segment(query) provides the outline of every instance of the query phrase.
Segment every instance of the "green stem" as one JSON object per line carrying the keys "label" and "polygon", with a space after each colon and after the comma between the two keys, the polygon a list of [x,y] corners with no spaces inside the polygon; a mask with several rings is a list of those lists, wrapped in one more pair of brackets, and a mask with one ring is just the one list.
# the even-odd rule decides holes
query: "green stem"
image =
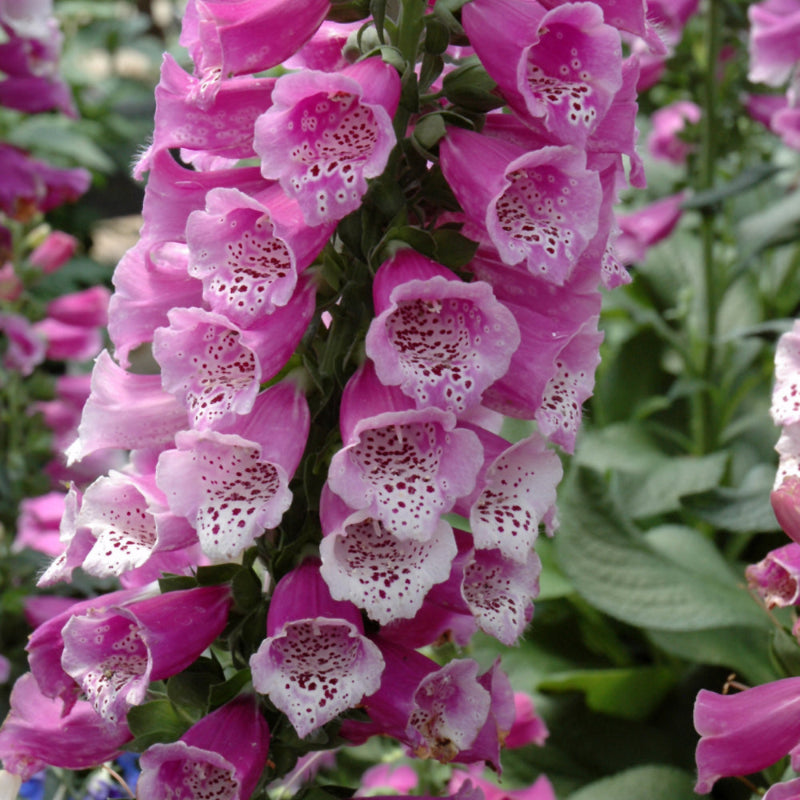
{"label": "green stem", "polygon": [[[704,38],[705,72],[702,90],[703,115],[701,122],[701,136],[698,190],[703,191],[713,188],[716,170],[717,153],[716,148],[717,122],[716,95],[718,88],[716,75],[718,67],[720,44],[721,10],[720,0],[710,0]],[[715,258],[715,219],[716,209],[709,207],[701,210],[701,240],[703,268],[701,294],[702,310],[698,344],[697,373],[704,381],[707,387],[712,386],[715,367],[715,344],[720,293]],[[705,388],[693,398],[693,435],[696,454],[703,454],[712,451],[716,445],[715,416],[710,388]]]}

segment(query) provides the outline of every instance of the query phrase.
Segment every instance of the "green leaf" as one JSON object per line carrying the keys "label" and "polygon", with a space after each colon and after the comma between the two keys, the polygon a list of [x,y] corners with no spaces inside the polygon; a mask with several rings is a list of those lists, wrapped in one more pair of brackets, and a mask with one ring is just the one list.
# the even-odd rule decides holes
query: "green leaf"
{"label": "green leaf", "polygon": [[595,711],[627,719],[644,719],[657,708],[676,681],[672,669],[656,666],[645,666],[598,670],[576,670],[552,675],[537,685],[537,690],[561,693],[575,691],[584,693],[588,707]]}
{"label": "green leaf", "polygon": [[542,567],[539,583],[540,589],[536,601],[545,601],[568,596],[575,592],[574,587],[566,577],[558,565],[555,557],[553,541],[547,538],[540,538],[536,544],[535,549],[541,561]]}
{"label": "green leaf", "polygon": [[743,171],[734,178],[723,185],[704,191],[695,193],[681,203],[682,209],[698,209],[711,207],[728,198],[737,196],[748,190],[757,186],[779,173],[783,168],[768,164],[758,164]]}
{"label": "green leaf", "polygon": [[453,103],[471,111],[483,113],[504,105],[504,100],[494,93],[497,84],[489,75],[477,59],[469,58],[466,63],[445,75],[443,79],[443,90],[447,98]]}
{"label": "green leaf", "polygon": [[646,472],[665,460],[664,454],[640,423],[621,422],[598,429],[583,431],[574,459],[575,463],[602,472],[612,469],[637,473]]}
{"label": "green leaf", "polygon": [[716,528],[736,532],[763,532],[774,531],[779,529],[769,498],[774,478],[774,467],[765,467],[750,473],[740,487],[735,488],[721,487],[687,496],[682,501],[683,505],[699,517]]}
{"label": "green leaf", "polygon": [[449,44],[450,36],[450,32],[446,24],[440,19],[433,15],[429,15],[425,17],[425,29],[424,48],[425,52],[434,55],[441,55],[446,51]]}
{"label": "green leaf", "polygon": [[697,547],[699,561],[690,565],[679,564],[655,548],[619,509],[612,504],[597,477],[582,469],[565,490],[560,506],[561,528],[555,539],[559,564],[580,594],[591,604],[615,618],[633,625],[661,630],[701,630],[730,626],[764,627],[766,621],[764,614],[746,590],[712,576],[717,567],[709,565],[709,555]]}
{"label": "green leaf", "polygon": [[478,247],[478,243],[464,236],[456,230],[445,228],[439,228],[432,233],[435,245],[435,260],[453,269],[458,269],[467,265],[472,259]]}
{"label": "green leaf", "polygon": [[783,628],[778,628],[773,632],[770,647],[774,660],[783,672],[785,676],[791,677],[800,676],[800,645],[797,640],[796,637]]}
{"label": "green leaf", "polygon": [[128,725],[135,738],[126,747],[136,752],[141,752],[154,743],[176,741],[189,727],[188,721],[181,716],[169,700],[165,699],[159,699],[137,706],[133,706],[129,711],[127,717]]}
{"label": "green leaf", "polygon": [[93,126],[87,121],[78,123],[63,117],[54,117],[50,115],[36,115],[19,122],[8,134],[8,141],[12,144],[33,152],[37,155],[50,157],[70,165],[79,165],[99,172],[112,173],[116,167],[108,155],[96,145],[89,134]]}
{"label": "green leaf", "polygon": [[683,771],[674,767],[661,765],[647,765],[630,769],[607,778],[596,781],[571,794],[567,800],[645,800],[697,800],[697,796],[694,792],[694,777]]}
{"label": "green leaf", "polygon": [[726,627],[717,629],[697,631],[647,631],[648,636],[653,643],[662,650],[694,663],[715,665],[732,671],[749,683],[755,685],[769,682],[783,676],[771,664],[768,657],[770,633],[766,628],[744,627]]}
{"label": "green leaf", "polygon": [[726,467],[728,455],[725,451],[700,457],[690,456],[680,456],[667,459],[643,474],[620,474],[617,488],[620,496],[625,498],[625,510],[633,518],[644,518],[679,510],[683,496],[715,488],[721,481]]}
{"label": "green leaf", "polygon": [[235,697],[246,687],[250,684],[252,680],[251,673],[249,668],[245,668],[238,671],[227,680],[221,683],[211,686],[208,696],[209,705],[212,710],[231,700]]}
{"label": "green leaf", "polygon": [[205,713],[207,709],[210,686],[221,683],[225,679],[221,668],[217,662],[210,658],[203,657],[199,659],[182,672],[169,678],[167,682],[167,696],[175,705],[198,709],[200,713]]}
{"label": "green leaf", "polygon": [[740,245],[739,254],[742,259],[746,260],[770,246],[795,239],[800,229],[800,192],[791,192],[763,210],[749,216],[741,222],[738,230]]}
{"label": "green leaf", "polygon": [[197,583],[202,586],[206,586],[220,584],[232,580],[241,569],[240,565],[236,564],[226,563],[209,566],[202,566],[197,569]]}

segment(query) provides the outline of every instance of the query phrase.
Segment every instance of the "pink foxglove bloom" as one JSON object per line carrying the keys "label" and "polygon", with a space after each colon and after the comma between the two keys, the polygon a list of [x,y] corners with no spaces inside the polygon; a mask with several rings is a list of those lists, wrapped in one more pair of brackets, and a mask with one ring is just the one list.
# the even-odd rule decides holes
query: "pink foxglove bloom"
{"label": "pink foxglove bloom", "polygon": [[664,198],[628,214],[618,215],[617,220],[620,233],[614,241],[614,251],[621,264],[626,265],[643,261],[649,248],[668,237],[672,232],[682,216],[682,204],[686,194],[682,192]]}
{"label": "pink foxglove bloom", "polygon": [[668,161],[677,165],[684,164],[689,154],[693,149],[691,144],[682,140],[680,136],[688,124],[696,125],[700,120],[702,113],[700,107],[689,100],[674,102],[655,111],[652,116],[652,130],[647,142],[649,152],[655,158]]}
{"label": "pink foxglove bloom", "polygon": [[484,770],[479,764],[468,767],[466,772],[460,770],[454,771],[448,785],[449,792],[461,792],[465,786],[472,784],[483,793],[486,800],[557,800],[552,786],[546,775],[542,775],[529,787],[510,789],[506,786],[501,787],[481,776]]}
{"label": "pink foxglove bloom", "polygon": [[113,724],[125,719],[129,707],[144,702],[150,682],[165,679],[185,669],[202,654],[226,626],[231,600],[230,589],[223,584],[172,592],[122,606],[108,606],[104,609],[89,609],[70,617],[61,632],[63,642],[62,667],[76,682],[99,715]]}
{"label": "pink foxglove bloom", "polygon": [[323,493],[321,516],[325,535],[320,545],[322,563],[320,571],[335,599],[348,601],[365,610],[368,616],[384,625],[394,620],[412,618],[420,611],[425,597],[434,585],[448,579],[451,563],[457,552],[451,525],[440,519],[426,540],[400,539],[383,523],[364,510],[351,512],[329,490]]}
{"label": "pink foxglove bloom", "polygon": [[775,383],[772,394],[771,403],[771,415],[775,425],[786,426],[793,426],[800,421],[800,320],[796,320],[792,329],[781,336],[777,346],[775,358]]}
{"label": "pink foxglove bloom", "polygon": [[59,538],[59,526],[64,510],[64,500],[65,496],[63,492],[54,491],[41,496],[26,498],[20,503],[17,531],[13,546],[14,550],[18,550],[27,547],[54,557],[60,554],[63,548]]}
{"label": "pink foxglove bloom", "polygon": [[298,49],[309,39],[325,18],[330,6],[329,0],[310,0],[299,5],[291,0],[190,0],[186,10],[179,44],[187,48],[195,66],[195,73],[201,80],[198,102],[202,105],[210,103],[223,80],[233,75],[258,72],[278,65]]}
{"label": "pink foxglove bloom", "polygon": [[350,36],[358,31],[362,24],[361,21],[341,23],[325,20],[305,45],[284,62],[284,66],[290,69],[304,69],[331,72],[341,71],[350,64],[345,55],[345,50]]}
{"label": "pink foxglove bloom", "polygon": [[566,281],[583,251],[598,230],[598,214],[602,201],[602,192],[597,174],[586,169],[586,153],[576,148],[548,146],[533,150],[466,130],[451,128],[440,144],[441,166],[446,178],[468,218],[486,230],[502,261],[510,265],[523,263],[531,274],[560,285]]}
{"label": "pink foxglove bloom", "polygon": [[774,784],[772,785],[763,797],[763,800],[796,800],[800,795],[800,779],[795,779],[790,781]]}
{"label": "pink foxglove bloom", "polygon": [[254,791],[266,762],[270,738],[267,723],[253,695],[241,695],[203,717],[175,742],[151,745],[141,756],[140,763],[142,771],[137,784],[137,794],[150,800],[172,800],[196,798],[227,800],[248,800]]}
{"label": "pink foxglove bloom", "polygon": [[255,148],[261,159],[261,170],[264,177],[279,180],[285,192],[297,199],[307,224],[312,225],[338,221],[358,207],[367,188],[366,179],[380,176],[396,141],[391,122],[400,98],[400,80],[395,69],[378,58],[370,58],[336,73],[302,71],[285,75],[278,79],[272,96],[273,104],[257,121],[255,127]]}
{"label": "pink foxglove bloom", "polygon": [[768,608],[777,606],[783,607],[800,603],[800,544],[794,542],[769,552],[766,557],[756,564],[748,566],[745,573],[750,587],[762,597]]}
{"label": "pink foxglove bloom", "polygon": [[120,606],[156,596],[158,591],[154,585],[142,588],[118,590],[105,595],[73,603],[69,606],[37,627],[30,636],[26,649],[28,653],[30,667],[37,683],[45,696],[60,699],[63,703],[64,713],[68,713],[80,696],[80,688],[69,674],[64,671],[61,661],[64,650],[64,642],[61,630],[74,615],[81,615],[93,610],[97,613],[103,613],[111,606]]}
{"label": "pink foxglove bloom", "polygon": [[447,269],[409,249],[403,249],[378,269],[373,286],[375,315],[366,337],[366,349],[383,384],[399,386],[420,408],[433,406],[459,414],[479,404],[483,391],[506,372],[511,358],[519,343],[519,331],[513,316],[495,297],[490,286],[480,281],[465,283]]}
{"label": "pink foxglove bloom", "polygon": [[82,168],[66,169],[54,167],[44,162],[31,158],[21,150],[0,142],[0,173],[5,177],[0,187],[0,210],[13,217],[27,217],[32,208],[45,212],[69,201],[73,201],[82,195],[88,189],[91,178],[89,173]]}
{"label": "pink foxglove bloom", "polygon": [[[411,402],[402,393],[389,387],[382,391],[371,365],[367,364],[349,381],[342,398],[342,436],[345,446],[334,455],[329,469],[328,486],[353,509],[366,509],[399,539],[428,540],[438,524],[439,516],[452,508],[457,498],[472,492],[483,454],[479,440],[472,431],[456,428],[456,418],[452,413],[436,408],[409,409],[406,404]],[[352,420],[359,411],[365,415],[352,426]],[[384,397],[388,400],[384,406],[380,401]]]}
{"label": "pink foxglove bloom", "polygon": [[305,224],[297,203],[284,195],[279,186],[275,185],[253,198],[236,189],[212,189],[206,197],[206,207],[191,214],[188,220],[186,234],[189,250],[189,274],[203,281],[203,295],[212,310],[226,316],[232,321],[244,327],[255,324],[260,316],[273,313],[277,307],[284,306],[291,300],[300,273],[307,268],[322,249],[332,232],[333,225],[322,225],[312,228]]}
{"label": "pink foxglove bloom", "polygon": [[152,342],[155,329],[168,325],[168,312],[175,307],[198,307],[202,305],[202,284],[188,273],[188,248],[184,243],[164,242],[153,245],[141,240],[125,253],[114,272],[113,279],[115,290],[109,302],[109,335],[114,345],[115,358],[123,368],[129,367],[129,354],[141,344]]}
{"label": "pink foxglove bloom", "polygon": [[521,747],[531,744],[543,746],[549,734],[545,721],[536,712],[532,698],[527,694],[517,691],[514,695],[515,715],[514,723],[505,741],[505,746],[510,749]]}
{"label": "pink foxglove bloom", "polygon": [[140,158],[134,169],[134,176],[139,177],[150,168],[153,152],[171,148],[182,148],[191,152],[197,151],[228,159],[240,159],[253,157],[253,126],[257,117],[269,107],[275,79],[245,77],[232,79],[221,82],[216,96],[201,108],[194,102],[200,90],[198,79],[186,74],[170,54],[164,54],[160,81],[155,90],[156,107],[152,145]]}
{"label": "pink foxglove bloom", "polygon": [[749,80],[755,83],[765,83],[772,86],[779,86],[788,80],[800,59],[800,3],[796,0],[767,0],[748,6],[748,16],[751,26],[749,45],[750,59]]}
{"label": "pink foxglove bloom", "polygon": [[195,532],[184,520],[173,517],[167,512],[166,499],[156,486],[152,475],[142,476],[110,470],[109,474],[96,479],[85,491],[74,524],[75,535],[85,540],[87,532],[91,540],[91,547],[85,554],[81,565],[87,573],[99,577],[120,576],[143,565],[155,552],[180,549],[194,544],[197,538]]}
{"label": "pink foxglove bloom", "polygon": [[145,194],[142,213],[144,222],[140,237],[149,245],[165,242],[185,242],[186,223],[190,213],[204,208],[207,193],[214,188],[236,188],[248,194],[256,194],[270,185],[261,175],[257,167],[233,167],[204,171],[181,166],[166,148],[153,152],[148,164],[150,169]]}
{"label": "pink foxglove bloom", "polygon": [[514,721],[513,693],[507,679],[495,664],[479,677],[477,662],[465,659],[456,659],[441,667],[430,659],[414,651],[381,639],[379,643],[386,663],[386,667],[380,690],[363,701],[371,722],[344,721],[340,733],[355,744],[364,742],[371,735],[388,734],[408,746],[418,758],[431,758],[447,764],[452,761],[469,763],[485,759],[499,769],[499,746]]}
{"label": "pink foxglove bloom", "polygon": [[514,111],[522,117],[541,121],[545,129],[557,142],[582,146],[609,109],[615,93],[622,87],[621,65],[622,53],[619,31],[604,22],[602,10],[594,3],[567,3],[548,11],[540,4],[521,0],[473,0],[463,11],[464,27],[476,52]]}
{"label": "pink foxglove bloom", "polygon": [[46,337],[23,316],[11,313],[0,312],[0,331],[4,336],[5,341],[0,362],[5,369],[14,371],[26,376],[31,374],[35,367],[45,360],[46,350]]}
{"label": "pink foxglove bloom", "polygon": [[72,235],[56,230],[49,233],[45,239],[32,251],[28,259],[32,265],[42,270],[43,274],[50,274],[61,268],[74,254],[79,243]]}
{"label": "pink foxglove bloom", "polygon": [[378,690],[385,663],[377,646],[364,636],[361,616],[353,604],[333,600],[319,572],[319,561],[308,560],[278,581],[273,593],[267,619],[267,637],[250,660],[254,688],[267,696],[288,718],[300,737],[305,736],[361,702],[363,697]]}
{"label": "pink foxglove bloom", "polygon": [[720,777],[746,775],[763,770],[786,755],[800,744],[800,678],[786,678],[745,690],[734,694],[722,695],[704,690],[699,691],[694,710],[694,725],[701,738],[696,751],[698,778],[695,791],[702,794],[710,792],[713,785]]}
{"label": "pink foxglove bloom", "polygon": [[11,696],[11,710],[0,729],[0,759],[8,771],[27,780],[46,765],[77,770],[86,769],[119,756],[127,742],[133,738],[124,721],[113,726],[96,714],[89,702],[79,700],[68,714],[62,714],[61,703],[43,695],[32,674],[28,673],[16,681]]}
{"label": "pink foxglove bloom", "polygon": [[470,523],[476,549],[497,549],[506,557],[524,564],[537,537],[540,523],[544,523],[553,516],[556,502],[556,488],[563,474],[561,463],[555,452],[546,448],[545,440],[538,433],[507,447],[491,463],[483,476],[480,491],[469,512]]}
{"label": "pink foxglove bloom", "polygon": [[381,763],[369,768],[361,777],[360,784],[355,796],[373,796],[376,790],[384,789],[393,791],[400,795],[408,795],[419,785],[419,776],[413,768],[406,764],[394,764]]}
{"label": "pink foxglove bloom", "polygon": [[509,646],[517,642],[533,615],[532,599],[538,595],[541,563],[535,552],[529,551],[524,561],[506,558],[499,550],[476,549],[464,568],[461,591],[463,598],[481,630]]}
{"label": "pink foxglove bloom", "polygon": [[250,328],[241,329],[222,315],[197,308],[176,308],[168,313],[169,326],[155,331],[153,353],[162,368],[162,385],[186,407],[193,426],[198,429],[212,429],[229,424],[239,415],[250,413],[262,381],[267,381],[280,371],[296,348],[313,314],[315,298],[313,281],[302,279],[288,304],[279,308]]}
{"label": "pink foxglove bloom", "polygon": [[67,451],[69,464],[101,448],[133,449],[160,446],[172,441],[176,432],[188,426],[187,408],[177,399],[163,390],[159,375],[140,375],[127,372],[116,364],[107,351],[103,351],[96,360],[92,374],[91,393],[83,410],[77,439]]}
{"label": "pink foxglove bloom", "polygon": [[309,429],[309,412],[305,398],[292,384],[284,382],[276,385],[259,395],[250,414],[224,430],[179,432],[176,437],[176,449],[162,452],[158,460],[157,479],[172,512],[186,518],[196,529],[203,552],[213,560],[236,559],[266,529],[276,527],[292,501],[288,485],[302,455]]}

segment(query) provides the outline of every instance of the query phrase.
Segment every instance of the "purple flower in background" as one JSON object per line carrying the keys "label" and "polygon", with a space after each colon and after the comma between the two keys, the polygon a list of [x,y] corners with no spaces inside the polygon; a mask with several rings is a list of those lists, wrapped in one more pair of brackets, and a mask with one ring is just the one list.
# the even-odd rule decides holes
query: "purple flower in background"
{"label": "purple flower in background", "polygon": [[696,125],[699,121],[702,113],[700,107],[688,100],[681,100],[662,107],[652,114],[652,130],[647,142],[648,150],[654,158],[665,160],[677,165],[684,164],[688,156],[693,150],[692,144],[682,140],[680,136],[688,124]]}

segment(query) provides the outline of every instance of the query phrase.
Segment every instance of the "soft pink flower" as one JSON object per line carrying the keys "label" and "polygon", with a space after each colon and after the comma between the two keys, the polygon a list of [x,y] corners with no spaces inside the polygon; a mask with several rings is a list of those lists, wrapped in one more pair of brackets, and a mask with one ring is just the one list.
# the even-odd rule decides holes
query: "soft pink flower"
{"label": "soft pink flower", "polygon": [[657,110],[651,117],[652,125],[652,130],[647,142],[649,152],[655,158],[668,161],[678,165],[685,163],[687,156],[693,149],[691,144],[681,140],[680,135],[688,124],[696,125],[700,120],[702,112],[699,106],[690,101],[676,101]]}
{"label": "soft pink flower", "polygon": [[43,274],[50,274],[56,271],[66,263],[74,254],[78,246],[78,242],[76,238],[64,232],[56,230],[50,232],[47,236],[32,252],[29,257],[30,263],[42,270]]}

